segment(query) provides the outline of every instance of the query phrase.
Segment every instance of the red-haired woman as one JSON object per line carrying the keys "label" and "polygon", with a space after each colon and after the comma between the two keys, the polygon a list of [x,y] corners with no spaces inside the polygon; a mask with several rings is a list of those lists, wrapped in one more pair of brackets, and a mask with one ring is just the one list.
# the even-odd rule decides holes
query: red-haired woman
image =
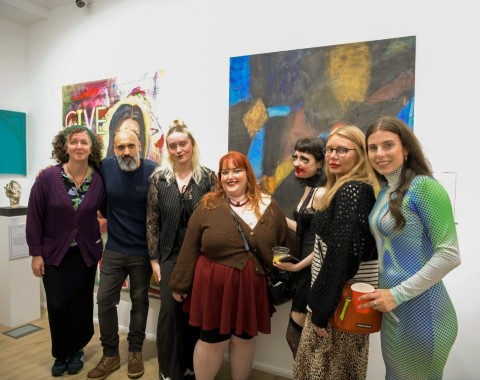
{"label": "red-haired woman", "polygon": [[[253,170],[247,158],[239,152],[230,152],[221,158],[219,164],[217,190],[206,195],[198,205],[191,217],[179,257],[170,281],[174,298],[179,302],[185,300],[185,307],[190,313],[189,323],[201,329],[200,339],[196,345],[194,353],[194,366],[197,379],[214,379],[222,364],[225,347],[229,347],[231,374],[233,379],[248,379],[253,361],[256,336],[260,332],[270,334],[270,318],[274,308],[270,304],[266,288],[266,281],[262,265],[273,267],[272,247],[280,245],[291,246],[285,216],[278,204],[258,186]],[[247,249],[239,229],[244,233],[249,249]]]}

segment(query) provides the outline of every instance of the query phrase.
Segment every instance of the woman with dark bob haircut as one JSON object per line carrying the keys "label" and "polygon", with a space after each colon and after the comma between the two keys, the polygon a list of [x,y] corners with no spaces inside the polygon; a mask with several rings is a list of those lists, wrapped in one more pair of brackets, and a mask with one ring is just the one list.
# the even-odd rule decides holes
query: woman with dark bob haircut
{"label": "woman with dark bob haircut", "polygon": [[[455,224],[449,196],[442,186],[433,178],[431,168],[424,155],[419,141],[406,124],[398,118],[386,116],[373,123],[366,132],[366,138],[369,160],[378,176],[385,184],[370,215],[370,226],[376,241],[379,258],[379,288],[363,298],[370,300],[366,305],[385,313],[382,320],[381,340],[382,352],[386,367],[386,379],[441,379],[448,355],[456,338],[458,327],[455,310],[442,280],[444,276],[460,264],[460,258]],[[392,309],[399,320],[390,318]]]}
{"label": "woman with dark bob haircut", "polygon": [[103,180],[97,171],[101,161],[102,143],[86,126],[73,125],[59,132],[53,140],[52,157],[59,163],[42,171],[38,176],[31,190],[28,206],[26,228],[26,236],[32,261],[32,271],[35,276],[42,278],[45,289],[54,363],[51,369],[52,376],[61,376],[66,373],[75,374],[83,369],[83,349],[93,336],[93,292],[97,265],[102,255],[103,248],[97,216],[97,211],[102,208],[105,198]]}
{"label": "woman with dark bob haircut", "polygon": [[306,318],[308,294],[310,290],[311,276],[311,265],[313,257],[313,249],[315,241],[315,234],[311,223],[325,189],[326,178],[323,169],[325,155],[323,154],[324,142],[322,138],[302,138],[296,142],[292,156],[295,176],[305,190],[293,214],[293,219],[287,218],[287,223],[290,229],[295,231],[295,249],[294,254],[300,262],[296,263],[287,263],[277,262],[273,264],[281,269],[292,271],[293,294],[291,311],[286,333],[286,338],[294,357],[295,357]]}

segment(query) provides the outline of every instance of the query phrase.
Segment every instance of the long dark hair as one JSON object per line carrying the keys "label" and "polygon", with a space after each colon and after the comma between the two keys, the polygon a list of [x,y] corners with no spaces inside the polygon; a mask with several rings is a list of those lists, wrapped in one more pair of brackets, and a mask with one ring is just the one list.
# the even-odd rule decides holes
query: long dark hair
{"label": "long dark hair", "polygon": [[[390,198],[389,211],[394,219],[395,223],[394,230],[399,230],[403,228],[405,224],[405,219],[401,210],[401,206],[405,195],[414,177],[419,175],[423,175],[432,177],[432,172],[431,167],[423,152],[422,147],[419,141],[408,126],[401,120],[392,116],[386,116],[379,119],[369,126],[365,135],[368,151],[368,139],[370,135],[379,130],[387,131],[396,134],[399,138],[403,147],[408,152],[402,170],[398,187],[391,193]],[[385,182],[385,177],[376,172],[378,180]]]}

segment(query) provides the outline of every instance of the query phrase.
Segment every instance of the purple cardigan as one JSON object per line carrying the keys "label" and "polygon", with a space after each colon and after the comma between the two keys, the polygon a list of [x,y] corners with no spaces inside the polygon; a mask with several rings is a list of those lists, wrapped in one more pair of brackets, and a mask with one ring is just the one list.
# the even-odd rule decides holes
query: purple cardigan
{"label": "purple cardigan", "polygon": [[42,256],[45,264],[59,266],[71,244],[75,239],[87,266],[90,267],[97,264],[102,255],[103,247],[97,216],[97,212],[102,206],[105,199],[105,194],[103,181],[99,173],[95,171],[90,186],[76,213],[73,207],[72,202],[66,190],[61,172],[61,165],[55,165],[41,172],[31,190],[27,211],[26,228],[26,236],[30,256]]}

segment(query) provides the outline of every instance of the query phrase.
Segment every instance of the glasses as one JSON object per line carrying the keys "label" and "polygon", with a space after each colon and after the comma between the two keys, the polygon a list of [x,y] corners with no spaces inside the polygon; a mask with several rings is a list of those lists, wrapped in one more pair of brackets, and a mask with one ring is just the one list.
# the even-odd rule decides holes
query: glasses
{"label": "glasses", "polygon": [[245,169],[236,168],[235,169],[229,170],[225,169],[220,172],[221,176],[224,177],[228,176],[230,173],[234,176],[239,176],[244,170]]}
{"label": "glasses", "polygon": [[327,147],[323,149],[325,156],[330,156],[334,153],[332,152],[336,152],[337,156],[342,158],[346,156],[348,152],[352,150],[357,150],[353,148],[339,147],[335,148],[329,147]]}

